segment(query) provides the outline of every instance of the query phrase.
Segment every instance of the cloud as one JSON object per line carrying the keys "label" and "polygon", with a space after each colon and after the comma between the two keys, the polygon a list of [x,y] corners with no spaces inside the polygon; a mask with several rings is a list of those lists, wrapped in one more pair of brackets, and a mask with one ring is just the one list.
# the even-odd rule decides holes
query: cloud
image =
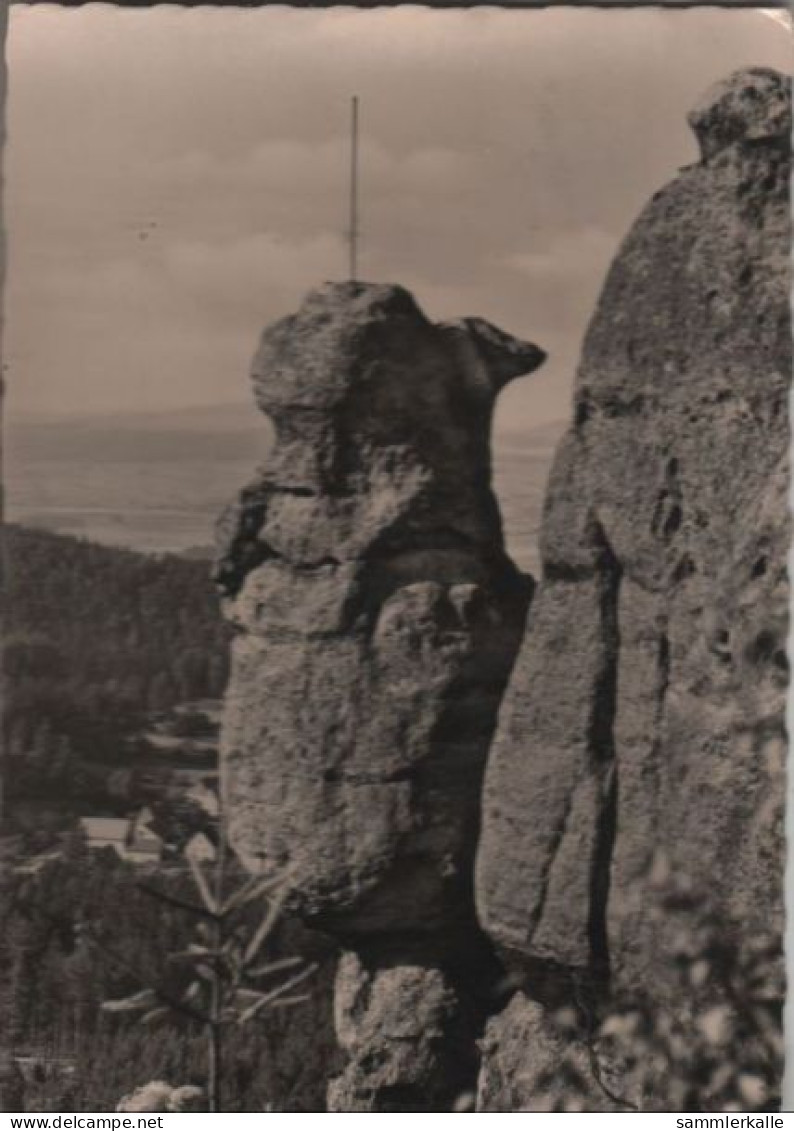
{"label": "cloud", "polygon": [[184,295],[192,295],[209,302],[211,307],[220,302],[226,308],[230,297],[237,304],[244,295],[243,308],[280,305],[285,313],[297,303],[306,290],[320,281],[338,276],[345,258],[342,241],[330,235],[322,235],[301,240],[288,240],[273,234],[259,234],[254,236],[227,241],[210,242],[197,240],[176,242],[165,250],[164,267],[175,290]]}
{"label": "cloud", "polygon": [[523,275],[548,281],[563,279],[567,282],[580,278],[590,279],[594,275],[603,275],[616,251],[616,242],[614,234],[592,227],[567,232],[543,248],[534,248],[508,253],[502,261],[506,267]]}
{"label": "cloud", "polygon": [[14,398],[20,407],[155,407],[247,396],[245,371],[261,325],[293,308],[306,288],[345,271],[349,98],[361,95],[362,272],[369,278],[408,284],[433,318],[478,313],[536,340],[554,355],[535,380],[511,395],[516,411],[566,412],[576,351],[612,251],[650,194],[696,154],[684,113],[704,88],[727,71],[753,62],[788,68],[791,44],[778,23],[751,11],[503,10],[216,8],[124,10],[106,4],[72,8],[13,5],[7,51],[11,72],[5,193],[9,254],[6,306]]}

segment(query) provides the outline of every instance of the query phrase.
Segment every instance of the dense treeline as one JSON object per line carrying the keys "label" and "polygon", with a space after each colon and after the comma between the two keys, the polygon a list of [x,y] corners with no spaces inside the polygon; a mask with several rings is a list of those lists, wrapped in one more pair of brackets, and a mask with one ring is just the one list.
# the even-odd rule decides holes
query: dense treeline
{"label": "dense treeline", "polygon": [[[153,717],[168,717],[169,732],[190,741],[212,738],[208,719],[198,713],[169,714],[174,706],[222,696],[227,677],[228,630],[220,616],[205,561],[167,556],[154,558],[41,531],[12,527],[5,529],[2,678],[5,808],[0,843],[0,1111],[112,1111],[121,1096],[153,1080],[206,1085],[206,1041],[191,1023],[172,1017],[157,1028],[141,1027],[133,1017],[102,1012],[101,1001],[122,997],[145,985],[178,987],[179,973],[169,956],[186,945],[194,926],[189,916],[145,894],[140,880],[184,897],[193,890],[179,859],[140,872],[109,849],[89,851],[74,819],[79,815],[130,811],[141,799],[134,787],[115,791],[120,778],[146,777],[154,762],[168,760],[146,748]],[[274,1095],[287,1111],[321,1110],[325,1060],[332,1056],[330,1015],[319,1029],[316,1007],[300,1007],[288,1017],[275,1015],[227,1035],[227,1110],[264,1111]],[[160,812],[156,793],[145,796],[171,843],[179,845],[194,830],[196,815],[170,796]],[[286,925],[274,943],[280,954],[294,954],[301,945],[288,934],[297,928]],[[323,1072],[306,1054],[310,1046],[323,1061]]]}
{"label": "dense treeline", "polygon": [[59,808],[105,800],[108,767],[124,763],[129,738],[140,730],[146,716],[183,702],[222,695],[227,676],[228,630],[221,619],[205,562],[170,556],[151,557],[51,533],[11,526],[4,531],[5,599],[3,613],[3,740],[7,763],[7,790],[18,803],[50,801]]}
{"label": "dense treeline", "polygon": [[[184,869],[173,868],[143,875],[109,850],[89,853],[79,835],[66,833],[60,841],[60,855],[32,874],[24,874],[8,845],[0,880],[0,1007],[5,1055],[0,1057],[0,1106],[5,1110],[52,1111],[112,1111],[122,1095],[152,1080],[206,1085],[206,1047],[201,1033],[188,1021],[171,1016],[156,1026],[142,1026],[129,1014],[106,1014],[100,1007],[103,1001],[121,998],[146,986],[163,986],[177,996],[181,967],[170,958],[195,936],[191,916],[150,896],[140,883],[192,900],[194,889]],[[273,1015],[227,1034],[225,1088],[228,1111],[263,1111],[274,1093],[287,1100],[287,1110],[322,1110],[322,1078],[306,1061],[306,1031],[318,1023],[310,1007],[299,1007],[286,1015]],[[282,954],[304,950],[305,940],[289,937],[294,928],[285,923],[274,944]],[[23,1074],[15,1065],[29,1055],[41,1063],[41,1071]]]}

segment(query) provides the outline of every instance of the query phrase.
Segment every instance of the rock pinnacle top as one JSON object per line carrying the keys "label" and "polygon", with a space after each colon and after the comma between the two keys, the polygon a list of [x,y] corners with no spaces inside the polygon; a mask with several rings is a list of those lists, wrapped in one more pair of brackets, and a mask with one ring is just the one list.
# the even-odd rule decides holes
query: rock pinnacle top
{"label": "rock pinnacle top", "polygon": [[710,88],[688,115],[688,121],[698,140],[703,160],[707,161],[729,145],[787,140],[791,133],[791,81],[789,77],[771,68],[754,67],[736,71]]}

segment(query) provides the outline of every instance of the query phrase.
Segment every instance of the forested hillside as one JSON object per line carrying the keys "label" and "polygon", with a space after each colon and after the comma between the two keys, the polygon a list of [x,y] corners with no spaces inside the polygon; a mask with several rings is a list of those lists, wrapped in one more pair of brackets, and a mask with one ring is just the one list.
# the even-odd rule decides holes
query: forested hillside
{"label": "forested hillside", "polygon": [[[0,1005],[0,1111],[112,1111],[122,1095],[153,1080],[206,1086],[206,1039],[195,1024],[172,1013],[156,1025],[138,1025],[136,1015],[103,1013],[101,1003],[150,987],[164,986],[176,997],[188,971],[170,958],[194,937],[195,918],[154,898],[141,887],[141,874],[109,849],[89,853],[80,835],[67,833],[60,838],[60,853],[34,873],[27,873],[8,855],[0,872]],[[244,1027],[230,1027],[225,1038],[225,1111],[263,1111],[273,1094],[280,1095],[290,1111],[321,1111],[324,1078],[307,1056],[308,1034],[319,1023],[314,1007],[309,1003],[288,1011],[278,1011]],[[194,889],[183,867],[173,866],[145,876],[150,887],[191,900]],[[273,940],[274,952],[317,958],[316,945],[292,925],[284,923]]]}
{"label": "forested hillside", "polygon": [[106,803],[108,773],[129,765],[132,742],[150,716],[191,700],[219,697],[223,692],[227,671],[227,629],[220,617],[206,563],[172,556],[148,557],[131,551],[109,548],[52,533],[11,526],[5,529],[5,603],[3,619],[3,737],[7,771],[5,775],[11,818],[22,818],[27,805],[63,814]]}
{"label": "forested hillside", "polygon": [[[195,737],[198,716],[178,709],[223,695],[227,673],[228,631],[220,616],[206,561],[142,555],[13,525],[5,529],[5,598],[2,660],[5,809],[0,838],[0,1110],[87,1111],[112,1110],[122,1095],[152,1080],[206,1083],[206,1042],[196,1026],[172,1016],[156,1028],[138,1026],[133,1016],[104,1014],[100,1003],[151,985],[177,986],[180,973],[168,956],[188,944],[193,918],[141,890],[142,879],[160,890],[191,897],[184,859],[172,852],[166,861],[143,870],[120,859],[112,847],[90,851],[75,819],[82,814],[127,813],[142,799],[137,787],[120,794],[113,784],[139,766],[191,762],[180,750],[171,755],[153,746],[161,720],[177,721],[188,743]],[[290,1110],[320,1110],[324,1078],[307,1062],[305,1034],[317,1021],[309,1007],[289,1016],[271,1014],[267,1021],[227,1034],[224,1078],[230,1110],[264,1111],[271,1095],[285,1096]],[[164,789],[168,839],[178,844],[179,789]],[[274,943],[279,953],[293,954],[305,944],[287,924]],[[168,769],[151,774],[159,785],[168,780]],[[163,820],[150,788],[145,800]]]}

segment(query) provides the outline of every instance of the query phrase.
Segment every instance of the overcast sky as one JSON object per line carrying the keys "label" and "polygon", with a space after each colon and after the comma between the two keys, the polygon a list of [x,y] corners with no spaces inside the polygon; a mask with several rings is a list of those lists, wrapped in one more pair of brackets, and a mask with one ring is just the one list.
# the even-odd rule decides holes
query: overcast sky
{"label": "overcast sky", "polygon": [[11,413],[136,411],[248,400],[247,367],[262,325],[292,310],[309,286],[343,277],[349,95],[361,97],[362,278],[402,283],[434,319],[479,314],[549,350],[547,367],[504,394],[501,421],[519,425],[566,416],[580,339],[615,246],[651,194],[697,154],[684,115],[706,86],[740,65],[791,67],[788,30],[760,11],[448,10],[147,9],[137,11],[95,5],[76,9],[12,6],[7,51],[10,70],[5,196],[9,255],[6,295]]}

